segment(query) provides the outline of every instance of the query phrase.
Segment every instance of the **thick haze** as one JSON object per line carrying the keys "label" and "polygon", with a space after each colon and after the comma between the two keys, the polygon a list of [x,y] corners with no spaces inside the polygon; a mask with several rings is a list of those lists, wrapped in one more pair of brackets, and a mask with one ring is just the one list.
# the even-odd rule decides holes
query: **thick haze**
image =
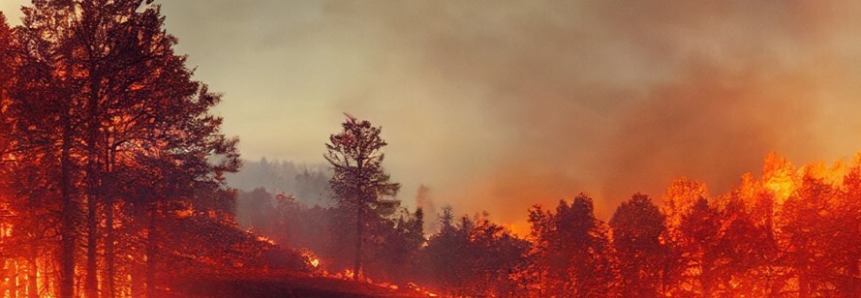
{"label": "thick haze", "polygon": [[[345,110],[382,127],[388,143],[386,164],[394,179],[405,184],[399,197],[411,202],[419,184],[430,185],[437,207],[450,202],[459,213],[487,210],[493,219],[523,224],[527,208],[535,203],[550,204],[583,191],[596,198],[598,214],[606,219],[618,203],[639,190],[658,198],[672,177],[683,176],[708,182],[714,192],[723,192],[745,172],[759,172],[764,155],[773,150],[797,163],[853,156],[861,147],[861,10],[856,1],[395,1],[161,0],[169,31],[180,39],[178,51],[189,54],[190,65],[197,66],[197,78],[226,95],[218,110],[225,118],[226,133],[240,136],[243,155],[252,160],[261,158],[320,163],[328,135],[337,131]],[[8,12],[25,1],[0,0],[0,8],[14,21],[20,14]]]}

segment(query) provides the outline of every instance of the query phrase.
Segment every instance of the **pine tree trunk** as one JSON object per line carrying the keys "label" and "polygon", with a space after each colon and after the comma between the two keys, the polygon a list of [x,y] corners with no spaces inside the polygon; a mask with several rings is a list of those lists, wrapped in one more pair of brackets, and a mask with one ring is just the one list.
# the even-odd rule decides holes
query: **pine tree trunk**
{"label": "pine tree trunk", "polygon": [[155,221],[156,213],[156,206],[155,204],[149,212],[149,224],[147,236],[146,265],[146,298],[156,298],[155,276],[156,273],[155,268],[156,262],[155,258],[156,252],[156,242],[155,231],[156,225]]}
{"label": "pine tree trunk", "polygon": [[[114,205],[116,193],[116,182],[112,180],[108,180],[104,193],[105,197],[105,218],[106,224],[105,256],[106,268],[102,290],[102,297],[112,298],[116,297],[116,291],[115,276],[116,272],[115,244],[116,239],[114,228]],[[109,145],[112,141],[112,137],[111,132],[108,132],[105,139],[106,146],[104,168],[105,177],[110,177],[115,164],[115,150]]]}
{"label": "pine tree trunk", "polygon": [[113,200],[109,198],[105,205],[106,234],[105,252],[106,272],[104,277],[105,281],[105,285],[103,288],[103,297],[114,298],[115,297],[115,261],[114,250],[115,235],[113,227],[114,222],[113,211]]}
{"label": "pine tree trunk", "polygon": [[37,247],[35,243],[32,243],[29,245],[28,262],[29,267],[27,279],[28,283],[27,287],[28,289],[28,298],[35,298],[39,297],[38,292],[38,278],[37,274],[38,270],[37,257]]}
{"label": "pine tree trunk", "polygon": [[98,206],[99,194],[100,175],[98,147],[99,131],[98,109],[100,86],[100,79],[94,66],[90,68],[90,86],[88,107],[87,146],[88,157],[87,162],[87,184],[88,196],[87,203],[88,207],[87,216],[87,262],[85,292],[87,298],[98,298],[97,261],[97,215],[96,210]]}
{"label": "pine tree trunk", "polygon": [[86,275],[85,293],[87,298],[98,298],[97,275],[97,256],[96,252],[97,246],[97,239],[96,210],[97,207],[95,195],[90,195],[87,199],[88,203],[87,220],[87,259],[86,264],[87,268]]}
{"label": "pine tree trunk", "polygon": [[[704,298],[713,298],[712,291],[712,285],[713,279],[710,268],[703,264],[701,270],[700,282],[702,287],[703,295]],[[712,264],[709,261],[708,264]]]}
{"label": "pine tree trunk", "polygon": [[850,284],[849,293],[851,295],[861,295],[861,258],[856,256],[851,265],[849,270],[850,274],[849,279],[850,279],[849,284]]}
{"label": "pine tree trunk", "polygon": [[134,260],[131,265],[130,268],[132,275],[130,289],[130,294],[131,298],[141,298],[144,290],[144,279],[142,275],[143,270],[142,265],[138,260]]}
{"label": "pine tree trunk", "polygon": [[359,280],[362,267],[362,254],[363,234],[364,226],[362,221],[363,213],[363,207],[360,202],[357,209],[357,220],[356,249],[355,253],[354,276],[354,280]]}
{"label": "pine tree trunk", "polygon": [[75,203],[72,198],[71,139],[71,122],[68,115],[63,115],[63,126],[61,152],[61,195],[62,199],[61,222],[61,230],[60,275],[60,297],[65,298],[74,298],[75,262],[75,258],[74,254],[76,238],[75,231],[75,216],[76,212]]}
{"label": "pine tree trunk", "polygon": [[799,286],[799,298],[809,298],[811,293],[810,292],[810,284],[806,274],[805,273],[801,273],[798,280]]}

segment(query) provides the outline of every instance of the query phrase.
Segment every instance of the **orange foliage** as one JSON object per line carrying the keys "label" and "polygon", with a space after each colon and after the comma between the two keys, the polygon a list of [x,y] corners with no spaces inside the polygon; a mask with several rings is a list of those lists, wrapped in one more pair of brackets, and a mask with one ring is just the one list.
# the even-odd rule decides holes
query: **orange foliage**
{"label": "orange foliage", "polygon": [[687,210],[691,209],[699,198],[709,198],[708,186],[704,183],[692,180],[685,177],[681,177],[673,181],[668,187],[666,193],[663,198],[664,200],[664,206],[662,209],[667,218],[667,224],[669,228],[677,228],[681,223],[682,218],[686,215]]}
{"label": "orange foliage", "polygon": [[795,167],[784,158],[778,156],[772,151],[766,158],[763,168],[762,180],[765,187],[774,194],[776,203],[782,203],[795,191],[796,187],[799,183],[799,179]]}

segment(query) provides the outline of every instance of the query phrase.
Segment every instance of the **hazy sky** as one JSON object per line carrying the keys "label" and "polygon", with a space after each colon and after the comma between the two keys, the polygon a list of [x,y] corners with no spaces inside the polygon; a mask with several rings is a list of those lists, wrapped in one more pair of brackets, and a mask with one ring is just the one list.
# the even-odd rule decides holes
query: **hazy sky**
{"label": "hazy sky", "polygon": [[[196,77],[226,95],[217,111],[224,116],[226,133],[240,136],[243,156],[251,160],[266,158],[319,163],[328,135],[337,131],[345,111],[383,127],[383,135],[389,143],[386,163],[394,179],[404,184],[400,198],[411,202],[420,182],[430,186],[438,206],[450,202],[460,213],[487,210],[495,220],[522,223],[528,207],[536,203],[550,204],[583,191],[595,197],[599,214],[606,219],[614,207],[639,189],[658,199],[671,178],[682,175],[709,182],[714,193],[728,190],[743,172],[759,173],[763,158],[771,149],[797,163],[850,157],[861,148],[861,12],[858,1],[675,1],[394,1],[175,0],[162,2],[168,31],[179,38],[178,52],[189,54],[190,66],[197,67]],[[15,22],[22,0],[0,0],[0,8]]]}

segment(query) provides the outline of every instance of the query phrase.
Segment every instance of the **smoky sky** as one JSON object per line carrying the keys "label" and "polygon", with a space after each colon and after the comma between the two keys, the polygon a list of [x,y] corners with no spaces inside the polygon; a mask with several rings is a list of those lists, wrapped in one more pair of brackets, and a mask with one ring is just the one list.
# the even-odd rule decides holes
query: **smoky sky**
{"label": "smoky sky", "polygon": [[[419,184],[429,185],[437,205],[451,204],[460,214],[487,210],[493,219],[522,225],[531,204],[550,205],[583,192],[595,197],[599,217],[608,218],[617,204],[639,190],[660,201],[662,191],[674,177],[684,176],[709,183],[715,194],[729,190],[744,172],[759,173],[763,158],[772,150],[796,163],[850,157],[861,148],[861,80],[861,7],[854,1],[435,1],[381,1],[184,0],[161,1],[168,31],[179,38],[178,52],[187,54],[198,78],[226,96],[216,112],[225,117],[225,132],[241,137],[240,148],[247,159],[266,158],[320,163],[328,135],[337,131],[345,111],[383,127],[383,136],[389,143],[385,163],[393,178],[405,185],[398,197],[411,204]],[[1,0],[4,13],[22,1]]]}

